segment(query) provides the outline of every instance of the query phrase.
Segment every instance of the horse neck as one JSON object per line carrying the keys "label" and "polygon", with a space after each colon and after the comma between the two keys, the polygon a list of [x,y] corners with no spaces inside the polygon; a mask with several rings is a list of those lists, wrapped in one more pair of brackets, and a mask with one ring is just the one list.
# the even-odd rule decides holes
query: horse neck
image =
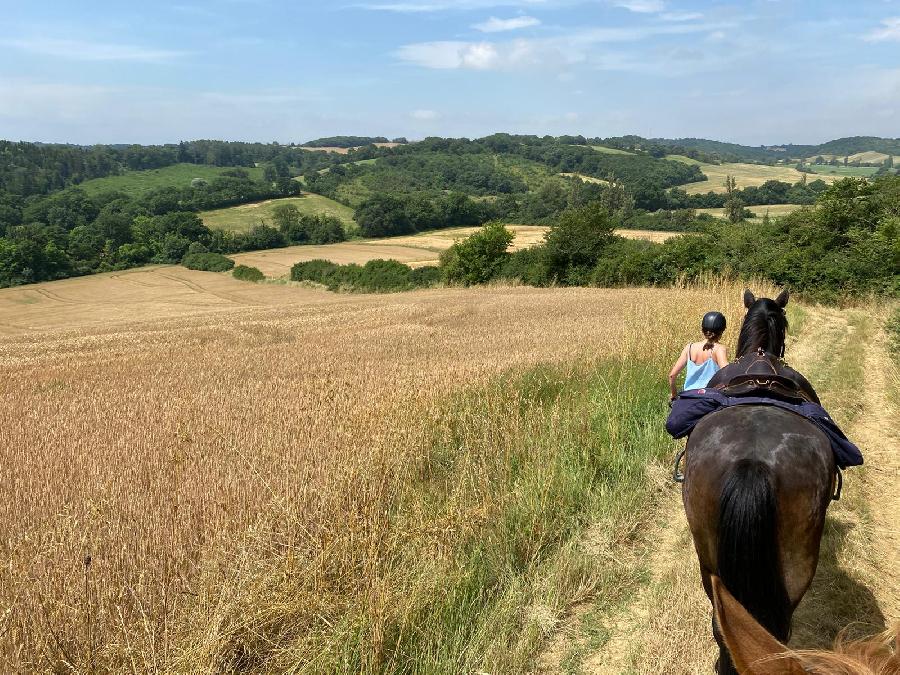
{"label": "horse neck", "polygon": [[783,356],[784,348],[784,336],[778,328],[777,320],[767,314],[752,316],[748,316],[742,326],[738,342],[737,353],[737,358],[761,349],[777,356]]}

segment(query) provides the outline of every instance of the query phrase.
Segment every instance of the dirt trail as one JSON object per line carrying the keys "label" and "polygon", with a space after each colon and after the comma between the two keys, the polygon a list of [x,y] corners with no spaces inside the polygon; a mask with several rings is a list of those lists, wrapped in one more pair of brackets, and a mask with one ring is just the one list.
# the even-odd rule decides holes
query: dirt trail
{"label": "dirt trail", "polygon": [[[802,647],[827,646],[841,627],[860,621],[860,633],[871,633],[900,620],[900,536],[896,514],[900,512],[900,435],[895,399],[888,394],[897,370],[891,368],[883,333],[865,312],[807,308],[798,338],[789,343],[788,360],[819,386],[823,402],[863,451],[867,468],[847,471],[844,499],[831,507],[816,581],[795,615],[794,644]],[[710,630],[711,611],[700,584],[695,556],[681,502],[681,488],[670,482],[660,506],[649,518],[644,552],[647,583],[624,605],[603,613],[602,627],[586,626],[582,617],[598,613],[598,605],[578,607],[537,663],[539,672],[608,674],[629,673],[710,673],[716,653]],[[859,337],[865,338],[864,391],[846,391],[845,354],[860,345]],[[597,632],[606,638],[598,648],[586,649]]]}

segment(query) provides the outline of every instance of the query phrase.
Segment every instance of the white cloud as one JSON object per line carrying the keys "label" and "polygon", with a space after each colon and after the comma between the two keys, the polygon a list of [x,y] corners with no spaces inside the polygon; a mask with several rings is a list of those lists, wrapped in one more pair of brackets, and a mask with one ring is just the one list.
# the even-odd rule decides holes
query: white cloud
{"label": "white cloud", "polygon": [[603,44],[636,42],[661,35],[675,35],[714,31],[728,26],[721,24],[680,22],[682,23],[654,24],[624,28],[587,28],[556,37],[492,42],[445,41],[418,43],[403,46],[395,53],[401,60],[431,69],[468,69],[472,70],[561,69],[571,65],[593,61],[593,65],[604,70],[635,70],[638,66],[637,62],[618,53],[595,54],[596,47]]}
{"label": "white cloud", "polygon": [[882,27],[876,29],[864,36],[865,40],[874,42],[887,41],[900,41],[900,16],[883,19],[881,23]]}
{"label": "white cloud", "polygon": [[666,21],[671,21],[676,22],[697,20],[703,18],[703,14],[698,12],[667,12],[660,15],[660,18]]}
{"label": "white cloud", "polygon": [[662,0],[611,0],[614,6],[623,8],[636,13],[655,13],[663,11],[666,3]]}
{"label": "white cloud", "polygon": [[482,32],[489,33],[511,31],[540,25],[542,23],[537,18],[529,16],[522,16],[509,19],[502,19],[495,17],[490,17],[487,21],[473,25],[473,28]]}
{"label": "white cloud", "polygon": [[413,110],[410,116],[414,119],[420,121],[431,121],[435,120],[440,116],[437,112],[433,110],[423,109]]}
{"label": "white cloud", "polygon": [[499,55],[496,45],[488,42],[472,43],[457,41],[440,41],[435,42],[411,44],[401,47],[396,54],[402,59],[431,69],[466,69],[485,70],[499,67]]}
{"label": "white cloud", "polygon": [[93,61],[126,61],[152,63],[166,62],[187,55],[189,52],[147,48],[134,45],[89,42],[63,39],[41,38],[1,40],[0,44],[35,54],[70,60]]}

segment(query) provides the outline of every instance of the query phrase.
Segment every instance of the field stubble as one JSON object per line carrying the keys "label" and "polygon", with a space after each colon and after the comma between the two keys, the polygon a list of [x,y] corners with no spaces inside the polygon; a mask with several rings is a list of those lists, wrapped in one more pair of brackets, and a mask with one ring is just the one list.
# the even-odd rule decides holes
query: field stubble
{"label": "field stubble", "polygon": [[[0,337],[0,365],[4,380],[0,443],[2,534],[0,661],[5,669],[120,670],[347,671],[521,669],[572,602],[592,594],[615,593],[639,572],[628,564],[614,566],[615,544],[636,536],[643,500],[652,499],[645,466],[666,462],[671,445],[660,429],[666,362],[694,332],[699,308],[717,305],[735,322],[740,311],[738,287],[712,286],[704,289],[631,290],[491,288],[363,297],[312,306],[303,302],[101,327],[50,327],[37,339],[27,335]],[[592,545],[581,536],[590,523]]]}

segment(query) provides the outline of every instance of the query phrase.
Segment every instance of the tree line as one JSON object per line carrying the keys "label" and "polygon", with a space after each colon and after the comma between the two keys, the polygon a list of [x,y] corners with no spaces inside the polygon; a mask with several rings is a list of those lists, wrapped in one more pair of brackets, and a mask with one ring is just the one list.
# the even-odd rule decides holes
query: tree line
{"label": "tree line", "polygon": [[[462,243],[444,255],[447,262],[464,255],[483,260],[492,272],[476,282],[492,278],[515,279],[531,285],[582,285],[605,286],[634,285],[665,285],[713,274],[750,278],[763,277],[813,299],[829,302],[870,293],[890,297],[900,296],[900,177],[888,176],[871,181],[849,178],[836,182],[821,194],[814,208],[802,209],[782,218],[750,226],[719,221],[708,224],[703,231],[669,239],[663,243],[624,239],[613,234],[623,223],[621,213],[609,210],[598,202],[567,210],[550,230],[543,245],[513,253],[502,252],[487,258],[482,253],[487,248],[496,252],[500,246],[480,245],[481,254],[468,252]],[[473,276],[456,260],[452,265],[442,265],[444,280],[451,283],[473,283]],[[481,235],[504,239],[507,235],[494,228]]]}

